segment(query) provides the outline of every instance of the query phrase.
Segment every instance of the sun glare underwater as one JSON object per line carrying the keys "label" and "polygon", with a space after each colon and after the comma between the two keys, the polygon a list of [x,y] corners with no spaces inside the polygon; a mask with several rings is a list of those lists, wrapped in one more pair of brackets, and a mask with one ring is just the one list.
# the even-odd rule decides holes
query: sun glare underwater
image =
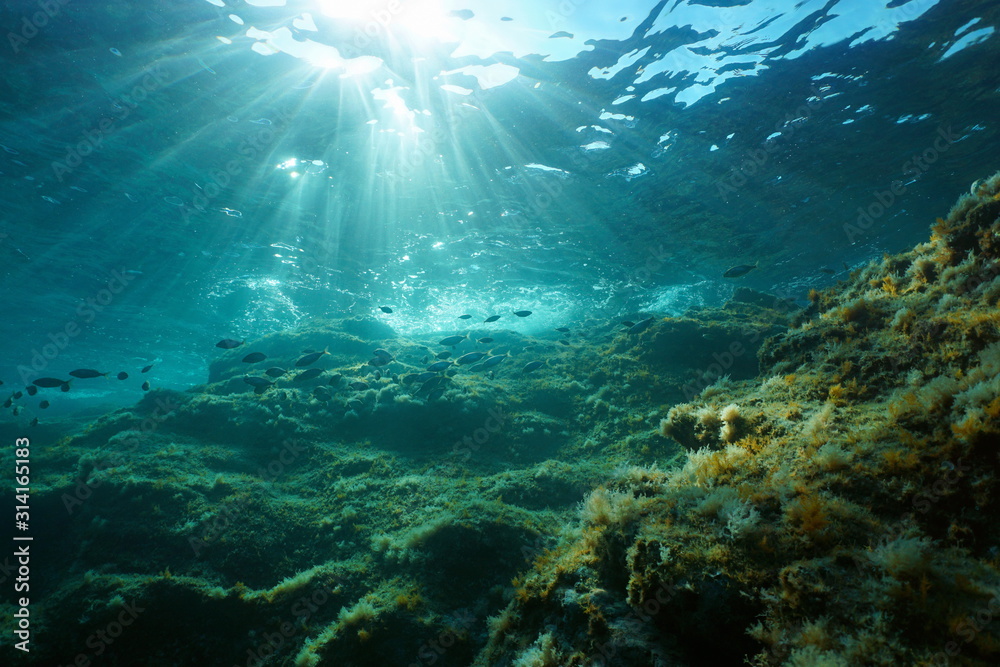
{"label": "sun glare underwater", "polygon": [[0,6],[0,251],[4,309],[0,324],[0,431],[11,549],[0,561],[1,663],[13,665],[469,666],[480,667],[991,665],[1000,663],[1000,140],[1000,4],[983,0],[494,0],[86,0],[9,0]]}

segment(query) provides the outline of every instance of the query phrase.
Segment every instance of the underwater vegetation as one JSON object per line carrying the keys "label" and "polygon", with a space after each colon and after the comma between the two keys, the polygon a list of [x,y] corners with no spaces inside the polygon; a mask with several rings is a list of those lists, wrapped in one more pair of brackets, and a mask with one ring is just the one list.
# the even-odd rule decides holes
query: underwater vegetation
{"label": "underwater vegetation", "polygon": [[[1000,539],[996,491],[1000,446],[1000,179],[983,180],[932,226],[929,241],[861,268],[833,286],[810,294],[807,307],[741,287],[724,307],[692,310],[680,318],[635,312],[632,323],[586,320],[534,338],[501,329],[407,338],[371,316],[330,319],[248,341],[221,340],[206,383],[181,393],[152,387],[135,405],[100,417],[35,451],[32,518],[38,528],[33,564],[48,576],[32,580],[34,651],[26,657],[0,647],[0,660],[16,664],[409,665],[894,665],[995,664],[1000,658]],[[4,633],[13,632],[13,605],[5,600]]]}

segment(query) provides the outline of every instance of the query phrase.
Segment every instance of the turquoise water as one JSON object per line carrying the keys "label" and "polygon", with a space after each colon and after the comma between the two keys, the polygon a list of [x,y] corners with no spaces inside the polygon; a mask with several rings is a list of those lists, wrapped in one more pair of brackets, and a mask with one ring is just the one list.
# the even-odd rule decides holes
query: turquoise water
{"label": "turquoise water", "polygon": [[[758,374],[757,353],[765,338],[792,328],[794,311],[844,313],[844,330],[870,326],[868,306],[820,300],[812,291],[847,281],[852,271],[926,241],[929,227],[964,193],[995,196],[974,183],[1000,169],[1000,4],[983,0],[639,1],[263,0],[7,1],[0,8],[0,382],[0,436],[33,436],[39,546],[36,664],[68,664],[77,655],[97,656],[88,639],[136,599],[153,610],[111,652],[118,664],[242,664],[276,621],[302,615],[277,609],[309,585],[327,604],[264,664],[329,665],[488,664],[490,655],[508,655],[505,665],[547,665],[544,641],[501,647],[498,617],[515,596],[510,582],[580,519],[609,526],[599,494],[577,504],[616,470],[648,492],[661,472],[635,472],[630,465],[669,467],[689,426],[722,433],[721,448],[751,423],[718,395]],[[837,400],[864,385],[855,359],[808,400]],[[712,386],[720,404],[655,428],[671,407]],[[733,661],[760,649],[739,626],[739,641],[714,650]],[[483,357],[416,380],[447,353]],[[782,419],[826,428],[831,412],[804,417],[792,400]],[[460,648],[431,660],[427,642],[458,632]],[[793,387],[795,367],[779,368],[767,391]],[[41,377],[68,381],[32,395],[22,393]],[[542,594],[525,585],[516,598],[529,611]],[[904,331],[917,316],[899,309],[891,329]],[[688,664],[701,664],[693,648],[669,640]],[[731,515],[752,524],[760,518],[748,504]],[[792,513],[820,523],[804,500]],[[822,347],[834,359],[848,333]],[[306,368],[322,369],[322,378],[291,379]],[[206,528],[234,507],[223,531]],[[625,507],[631,495],[600,491]],[[70,377],[83,368],[108,377]]]}
{"label": "turquoise water", "polygon": [[[603,3],[568,0],[536,3],[383,3],[251,2],[226,7],[223,2],[68,4],[41,18],[34,3],[8,3],[0,111],[4,306],[1,378],[11,385],[41,352],[47,376],[91,365],[116,372],[158,362],[158,385],[180,388],[202,381],[217,338],[258,336],[325,315],[376,313],[380,304],[395,306],[385,321],[401,332],[451,331],[458,313],[527,308],[539,314],[515,327],[527,333],[590,316],[621,317],[642,309],[681,313],[689,305],[721,303],[733,287],[720,276],[730,265],[761,263],[744,283],[795,297],[837,278],[819,269],[841,270],[922,239],[929,210],[942,211],[995,161],[997,102],[993,3],[798,3]],[[860,235],[844,231],[895,180],[906,190]],[[73,393],[72,399],[130,403],[139,387],[109,384]],[[931,163],[912,164],[946,128],[950,141]],[[74,322],[80,330],[55,359],[46,345]],[[117,270],[130,278],[120,294],[101,293]]]}

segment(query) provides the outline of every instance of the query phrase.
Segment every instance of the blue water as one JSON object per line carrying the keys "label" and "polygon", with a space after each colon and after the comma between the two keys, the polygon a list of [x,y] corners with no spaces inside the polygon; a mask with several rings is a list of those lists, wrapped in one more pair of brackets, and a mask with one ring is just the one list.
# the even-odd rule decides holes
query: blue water
{"label": "blue water", "polygon": [[733,264],[758,264],[738,283],[802,301],[809,288],[833,283],[847,268],[926,239],[930,212],[944,212],[974,180],[998,169],[998,3],[829,1],[780,2],[534,0],[530,2],[232,2],[54,3],[45,15],[37,2],[4,3],[0,52],[0,267],[2,278],[0,377],[7,388],[81,367],[130,374],[129,380],[89,380],[53,401],[52,412],[134,403],[144,381],[179,390],[205,381],[220,338],[252,338],[330,315],[376,315],[403,334],[456,330],[456,315],[532,309],[534,316],[503,325],[529,335],[572,322],[630,317],[639,312],[678,314],[693,306],[722,304],[737,284],[721,276]]}

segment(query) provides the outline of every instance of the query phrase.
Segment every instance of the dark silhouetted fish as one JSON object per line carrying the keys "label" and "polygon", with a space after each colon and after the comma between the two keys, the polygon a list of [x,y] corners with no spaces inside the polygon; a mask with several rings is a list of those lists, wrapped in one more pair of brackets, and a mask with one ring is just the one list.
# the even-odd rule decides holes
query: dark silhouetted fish
{"label": "dark silhouetted fish", "polygon": [[242,360],[242,362],[247,363],[257,363],[266,359],[266,355],[260,352],[254,352],[245,356]]}
{"label": "dark silhouetted fish", "polygon": [[326,350],[315,352],[308,354],[296,361],[295,366],[298,367],[302,367],[310,365],[323,356],[330,353]]}
{"label": "dark silhouetted fish", "polygon": [[66,382],[60,386],[60,391],[62,392],[66,392],[70,391],[70,382]]}
{"label": "dark silhouetted fish", "polygon": [[837,272],[835,270],[829,267],[825,266],[819,268],[819,272],[829,275],[833,275]]}
{"label": "dark silhouetted fish", "polygon": [[39,408],[42,409],[47,409],[50,405],[49,401],[45,400],[42,400],[39,404]]}
{"label": "dark silhouetted fish", "polygon": [[12,411],[12,415],[16,417],[19,413],[19,407],[17,406],[15,406]]}
{"label": "dark silhouetted fish", "polygon": [[334,373],[329,377],[328,385],[334,386],[338,385],[343,376],[341,373]]}
{"label": "dark silhouetted fish", "polygon": [[757,267],[757,263],[753,265],[739,265],[729,268],[723,275],[724,278],[737,278],[745,275]]}
{"label": "dark silhouetted fish", "polygon": [[78,378],[85,379],[99,377],[107,377],[108,373],[102,373],[93,369],[77,369],[69,372],[70,375]]}
{"label": "dark silhouetted fish", "polygon": [[444,346],[453,347],[469,337],[466,335],[453,335],[446,338],[438,342],[440,345]]}
{"label": "dark silhouetted fish", "polygon": [[356,381],[349,384],[348,386],[352,389],[359,391],[367,390],[370,386],[366,383],[361,381]]}
{"label": "dark silhouetted fish", "polygon": [[39,388],[33,385],[29,385],[25,388],[25,391],[29,396],[33,396],[37,394]]}
{"label": "dark silhouetted fish", "polygon": [[459,319],[467,320],[472,318],[472,315],[470,314],[465,314],[458,316],[458,318]]}
{"label": "dark silhouetted fish", "polygon": [[564,339],[559,339],[559,343],[565,346],[569,346],[570,344],[570,342],[568,340]]}
{"label": "dark silhouetted fish", "polygon": [[274,383],[264,378],[252,376],[244,376],[243,381],[248,384],[255,387],[271,387]]}
{"label": "dark silhouetted fish", "polygon": [[419,383],[424,383],[438,376],[435,372],[427,371],[417,374],[415,377],[415,381]]}
{"label": "dark silhouetted fish", "polygon": [[153,366],[153,364],[150,364],[141,369],[140,373],[147,373]]}
{"label": "dark silhouetted fish", "polygon": [[655,321],[655,317],[650,317],[646,319],[634,324],[628,329],[627,333],[631,335],[639,334],[646,329]]}
{"label": "dark silhouetted fish", "polygon": [[529,373],[545,365],[545,360],[538,360],[530,362],[523,367],[522,372],[525,373]]}
{"label": "dark silhouetted fish", "polygon": [[387,306],[380,306],[379,308],[383,313],[390,314],[393,312],[392,308]]}
{"label": "dark silhouetted fish", "polygon": [[4,402],[3,407],[4,408],[10,408],[13,402],[13,397],[8,397],[8,399]]}
{"label": "dark silhouetted fish", "polygon": [[142,385],[141,387],[143,391],[149,391],[150,387],[150,385],[149,381],[145,381]]}
{"label": "dark silhouetted fish", "polygon": [[447,360],[442,360],[428,366],[426,370],[429,372],[435,372],[442,371],[450,367],[454,362]]}
{"label": "dark silhouetted fish", "polygon": [[[68,383],[66,381],[49,377],[35,379],[32,384],[38,387],[46,388],[60,387]],[[14,398],[19,398],[16,393]]]}
{"label": "dark silhouetted fish", "polygon": [[393,355],[386,350],[381,348],[376,349],[372,352],[376,356],[385,358],[391,361],[393,359]]}
{"label": "dark silhouetted fish", "polygon": [[384,366],[390,363],[392,359],[382,356],[376,355],[366,363],[369,365],[375,367],[379,367]]}
{"label": "dark silhouetted fish", "polygon": [[483,337],[479,339],[478,338],[477,342],[482,344],[486,344],[490,343],[494,341],[494,338],[490,337]]}
{"label": "dark silhouetted fish", "polygon": [[440,386],[431,390],[428,395],[427,398],[428,401],[433,401],[438,399],[442,397],[447,387]]}
{"label": "dark silhouetted fish", "polygon": [[293,379],[294,382],[303,381],[315,378],[324,372],[323,369],[317,368],[313,368],[302,372],[296,375]]}
{"label": "dark silhouetted fish", "polygon": [[448,359],[448,358],[452,356],[452,352],[447,350],[446,350],[435,355],[437,359],[442,360]]}
{"label": "dark silhouetted fish", "polygon": [[216,343],[216,347],[224,349],[232,349],[238,347],[243,344],[243,341],[238,341],[231,339],[223,339]]}
{"label": "dark silhouetted fish", "polygon": [[349,401],[347,406],[356,412],[360,412],[364,407],[364,403],[356,399],[352,399],[354,400]]}
{"label": "dark silhouetted fish", "polygon": [[505,354],[489,357],[483,361],[482,366],[485,369],[493,367],[503,362],[509,355]]}
{"label": "dark silhouetted fish", "polygon": [[23,395],[24,394],[20,391],[15,391],[12,396],[14,400],[20,399]]}
{"label": "dark silhouetted fish", "polygon": [[519,317],[526,317],[531,315],[533,311],[525,310],[518,310],[520,311],[515,311],[514,314]]}
{"label": "dark silhouetted fish", "polygon": [[560,327],[555,329],[555,331],[562,333],[569,333],[570,329],[567,327]]}
{"label": "dark silhouetted fish", "polygon": [[627,329],[632,327],[635,326],[635,323],[627,320],[622,322],[622,326]]}
{"label": "dark silhouetted fish", "polygon": [[125,380],[129,377],[127,372],[122,371],[124,372],[120,372],[117,376],[117,379],[121,380]]}
{"label": "dark silhouetted fish", "polygon": [[39,421],[37,417],[34,417],[30,423],[30,427],[31,425],[33,427],[38,425]]}
{"label": "dark silhouetted fish", "polygon": [[331,393],[326,387],[322,386],[318,386],[313,389],[313,394],[318,400],[323,401],[329,401],[332,397]]}
{"label": "dark silhouetted fish", "polygon": [[471,352],[459,357],[455,362],[460,365],[466,365],[474,363],[488,356],[488,354],[484,352]]}
{"label": "dark silhouetted fish", "polygon": [[485,319],[483,323],[491,323],[496,321],[500,319],[501,315],[492,315]]}
{"label": "dark silhouetted fish", "polygon": [[285,369],[278,367],[271,367],[265,371],[265,374],[273,378],[281,377],[286,373]]}

